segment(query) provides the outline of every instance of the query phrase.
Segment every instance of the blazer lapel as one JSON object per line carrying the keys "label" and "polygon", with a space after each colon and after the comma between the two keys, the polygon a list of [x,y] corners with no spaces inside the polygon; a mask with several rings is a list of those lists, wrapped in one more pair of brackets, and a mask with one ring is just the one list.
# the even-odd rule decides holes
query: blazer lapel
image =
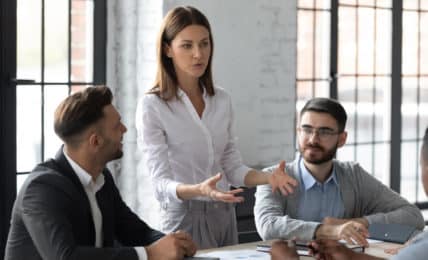
{"label": "blazer lapel", "polygon": [[57,172],[70,180],[74,185],[77,190],[77,192],[81,197],[77,198],[80,202],[85,204],[85,208],[89,211],[90,220],[89,220],[91,232],[90,231],[91,236],[90,240],[95,244],[95,229],[93,221],[92,211],[90,205],[90,203],[83,186],[80,181],[76,174],[69,163],[63,152],[63,146],[61,146],[55,157],[54,161],[57,168]]}

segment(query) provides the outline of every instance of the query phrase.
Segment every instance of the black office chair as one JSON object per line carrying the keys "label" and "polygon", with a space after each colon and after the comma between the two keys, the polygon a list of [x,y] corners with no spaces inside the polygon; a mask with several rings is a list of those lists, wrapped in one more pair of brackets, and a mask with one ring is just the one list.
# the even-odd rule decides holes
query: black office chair
{"label": "black office chair", "polygon": [[244,197],[244,202],[236,204],[236,213],[238,229],[238,235],[239,243],[245,243],[249,242],[262,241],[261,237],[257,233],[254,220],[253,209],[255,203],[255,199],[254,194],[257,188],[244,188],[244,192],[239,195]]}

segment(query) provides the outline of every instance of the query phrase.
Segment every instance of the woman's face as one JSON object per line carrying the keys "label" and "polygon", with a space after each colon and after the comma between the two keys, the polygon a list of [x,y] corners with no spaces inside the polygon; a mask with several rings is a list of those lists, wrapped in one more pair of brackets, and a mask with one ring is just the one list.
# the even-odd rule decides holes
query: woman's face
{"label": "woman's face", "polygon": [[210,58],[211,50],[211,45],[209,32],[204,26],[198,25],[189,25],[177,34],[170,44],[165,46],[165,54],[172,59],[173,63],[178,79],[193,78],[197,79],[203,75],[207,67]]}

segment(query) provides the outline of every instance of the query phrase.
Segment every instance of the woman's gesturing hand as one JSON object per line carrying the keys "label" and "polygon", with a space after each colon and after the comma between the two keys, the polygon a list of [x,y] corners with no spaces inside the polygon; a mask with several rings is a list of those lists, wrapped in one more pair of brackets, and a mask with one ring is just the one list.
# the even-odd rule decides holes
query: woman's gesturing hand
{"label": "woman's gesturing hand", "polygon": [[219,173],[214,176],[207,179],[203,182],[199,184],[200,186],[200,190],[203,195],[208,197],[214,200],[219,201],[230,203],[239,203],[244,201],[244,198],[240,196],[235,195],[244,191],[241,188],[228,191],[222,191],[218,189],[217,188],[217,184],[220,180],[223,174]]}
{"label": "woman's gesturing hand", "polygon": [[279,189],[281,193],[286,196],[287,195],[293,193],[294,187],[298,186],[297,185],[297,181],[286,173],[285,170],[285,161],[281,161],[278,167],[274,170],[272,174],[269,175],[268,180],[269,184],[271,185],[273,193]]}

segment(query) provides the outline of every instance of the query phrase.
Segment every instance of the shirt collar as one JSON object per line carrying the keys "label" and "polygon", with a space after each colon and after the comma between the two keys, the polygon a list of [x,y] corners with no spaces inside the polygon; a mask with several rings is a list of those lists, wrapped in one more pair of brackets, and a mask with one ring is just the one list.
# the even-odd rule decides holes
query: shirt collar
{"label": "shirt collar", "polygon": [[79,179],[81,183],[84,187],[94,191],[95,192],[99,191],[104,184],[104,175],[100,174],[94,182],[91,175],[81,167],[72,159],[68,156],[65,150],[63,148],[63,152],[67,160]]}
{"label": "shirt collar", "polygon": [[[184,91],[179,87],[177,87],[177,96],[181,98],[186,95]],[[202,91],[202,96],[205,100],[208,96],[208,94],[206,90],[205,91],[205,87],[203,84],[201,89]]]}
{"label": "shirt collar", "polygon": [[[319,183],[317,181],[308,170],[304,164],[302,157],[300,157],[299,167],[301,175],[301,178],[305,188],[305,190],[309,190],[311,188],[317,183]],[[331,182],[337,186],[339,186],[337,179],[335,168],[335,166],[333,163],[333,167],[332,172],[330,176],[323,184],[327,184]]]}

